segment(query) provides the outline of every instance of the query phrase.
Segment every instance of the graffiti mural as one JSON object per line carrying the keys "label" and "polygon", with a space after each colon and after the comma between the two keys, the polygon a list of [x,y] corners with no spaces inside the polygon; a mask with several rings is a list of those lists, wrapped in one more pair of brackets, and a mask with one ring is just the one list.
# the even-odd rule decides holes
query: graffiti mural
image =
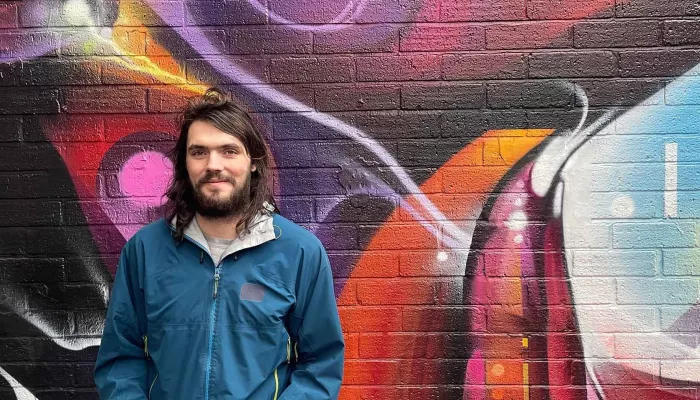
{"label": "graffiti mural", "polygon": [[700,47],[697,1],[630,0],[265,0],[25,0],[0,3],[0,399],[95,399],[92,372],[119,250],[138,229],[162,216],[163,195],[173,166],[166,155],[177,133],[177,112],[187,99],[214,85],[225,88],[255,113],[268,138],[275,164],[275,192],[284,215],[317,234],[330,253],[347,350],[342,399],[697,399],[700,391]]}

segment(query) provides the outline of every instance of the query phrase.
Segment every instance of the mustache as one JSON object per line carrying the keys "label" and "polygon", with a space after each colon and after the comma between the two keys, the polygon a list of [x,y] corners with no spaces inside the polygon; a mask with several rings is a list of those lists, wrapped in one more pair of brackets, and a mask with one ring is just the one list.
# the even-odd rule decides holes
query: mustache
{"label": "mustache", "polygon": [[228,182],[235,186],[236,184],[235,180],[231,177],[224,176],[217,172],[207,172],[204,177],[203,177],[197,182],[196,187],[199,188],[205,184],[211,182],[223,181]]}

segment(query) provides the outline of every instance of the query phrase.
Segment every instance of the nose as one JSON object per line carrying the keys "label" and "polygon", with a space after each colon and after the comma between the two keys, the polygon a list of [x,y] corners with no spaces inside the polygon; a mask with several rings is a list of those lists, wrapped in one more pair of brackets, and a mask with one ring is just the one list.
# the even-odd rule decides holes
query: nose
{"label": "nose", "polygon": [[211,152],[208,158],[206,167],[208,171],[219,171],[223,170],[223,165],[222,160],[220,156],[217,152]]}

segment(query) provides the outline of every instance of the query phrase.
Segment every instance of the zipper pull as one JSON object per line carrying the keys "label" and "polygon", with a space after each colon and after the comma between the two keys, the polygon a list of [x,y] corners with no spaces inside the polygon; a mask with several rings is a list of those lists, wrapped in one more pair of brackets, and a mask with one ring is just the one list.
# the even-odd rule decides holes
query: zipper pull
{"label": "zipper pull", "polygon": [[148,338],[146,334],[144,337],[143,335],[144,345],[144,351],[146,359],[149,359],[150,357],[148,350]]}
{"label": "zipper pull", "polygon": [[213,297],[215,298],[217,297],[219,280],[220,278],[218,274],[218,272],[214,277],[214,288]]}
{"label": "zipper pull", "polygon": [[287,364],[290,364],[291,360],[291,341],[290,337],[288,337],[287,348]]}

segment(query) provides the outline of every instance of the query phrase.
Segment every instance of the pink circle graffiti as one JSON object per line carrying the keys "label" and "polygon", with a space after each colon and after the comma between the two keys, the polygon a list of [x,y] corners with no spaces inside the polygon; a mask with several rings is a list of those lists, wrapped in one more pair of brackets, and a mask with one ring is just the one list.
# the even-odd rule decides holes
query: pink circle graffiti
{"label": "pink circle graffiti", "polygon": [[173,168],[172,162],[162,153],[153,151],[145,151],[133,155],[123,166],[119,175],[119,185],[121,190],[124,195],[129,197],[131,202],[142,207],[155,206],[159,206],[164,195],[171,177]]}

